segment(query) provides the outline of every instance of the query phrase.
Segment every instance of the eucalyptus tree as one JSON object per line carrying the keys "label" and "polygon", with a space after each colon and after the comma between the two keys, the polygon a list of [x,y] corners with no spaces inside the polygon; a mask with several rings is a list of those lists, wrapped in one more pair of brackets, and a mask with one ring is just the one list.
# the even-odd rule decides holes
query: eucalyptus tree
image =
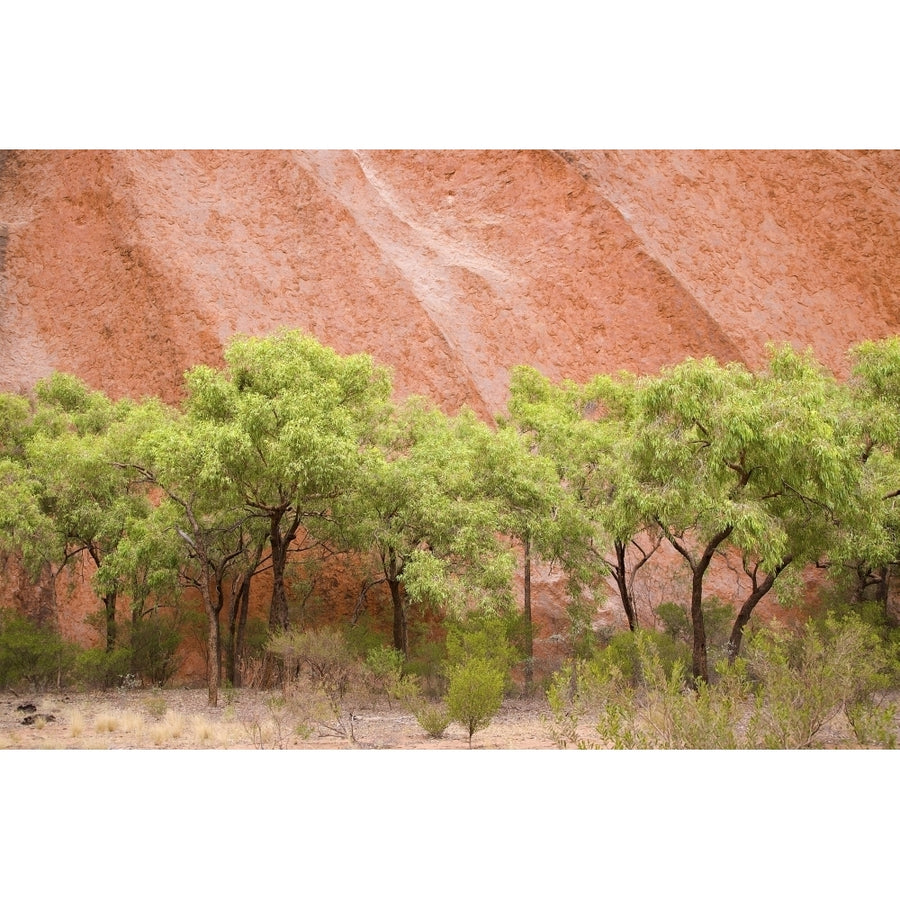
{"label": "eucalyptus tree", "polygon": [[225,584],[228,579],[244,572],[247,544],[243,537],[249,515],[240,494],[231,483],[216,449],[221,443],[220,429],[215,425],[172,410],[160,412],[157,406],[155,420],[142,409],[139,431],[122,466],[161,496],[150,517],[149,526],[131,533],[130,555],[121,557],[121,571],[129,574],[129,559],[154,566],[157,579],[177,579],[181,585],[195,588],[201,599],[207,622],[206,646],[208,701],[210,706],[216,706],[221,676],[221,641],[220,614],[225,602]]}
{"label": "eucalyptus tree", "polygon": [[652,522],[643,516],[637,484],[629,466],[628,443],[631,437],[634,412],[634,379],[625,373],[617,377],[599,375],[583,386],[567,380],[557,385],[529,366],[516,367],[511,374],[510,421],[530,438],[532,451],[554,462],[563,500],[555,509],[566,511],[564,528],[557,529],[556,554],[570,578],[570,590],[574,595],[589,589],[595,596],[606,590],[606,577],[612,575],[631,631],[640,626],[633,588],[636,574],[648,562],[661,542]]}
{"label": "eucalyptus tree", "polygon": [[[112,463],[110,433],[115,424],[129,413],[130,401],[113,402],[100,391],[93,391],[73,375],[57,373],[36,383],[27,431],[16,460],[19,470],[19,517],[16,541],[32,574],[49,565],[53,584],[60,571],[86,555],[92,560],[98,573],[122,537],[127,518],[143,515],[147,508],[141,497],[130,494],[124,473]],[[117,640],[116,612],[118,592],[112,585],[99,592],[105,611],[106,650],[113,651]]]}
{"label": "eucalyptus tree", "polygon": [[640,382],[630,461],[639,477],[643,510],[653,518],[669,543],[686,562],[691,573],[692,674],[695,681],[709,679],[707,646],[703,613],[704,581],[715,554],[727,550],[740,556],[752,588],[738,612],[731,635],[730,657],[737,655],[743,630],[757,604],[789,566],[818,560],[831,549],[839,550],[844,527],[859,513],[857,444],[838,385],[811,356],[785,348],[773,351],[767,371],[756,375],[735,362],[723,366],[711,359],[687,361]]}
{"label": "eucalyptus tree", "polygon": [[[51,523],[43,515],[38,503],[39,485],[30,475],[25,458],[25,447],[31,432],[32,409],[28,398],[3,392],[0,396],[0,547],[8,551],[17,551],[34,544],[33,537],[43,528],[45,541],[51,540]],[[43,539],[38,546],[45,544]]]}
{"label": "eucalyptus tree", "polygon": [[391,595],[394,648],[409,654],[408,617],[410,604],[428,604],[451,613],[461,613],[471,605],[484,609],[505,607],[511,602],[512,554],[498,540],[501,519],[498,502],[486,494],[473,476],[487,427],[468,410],[450,418],[420,398],[412,396],[378,427],[375,444],[366,452],[351,492],[340,497],[333,508],[342,545],[374,555],[380,574],[365,583],[362,597],[376,584],[386,584]]}
{"label": "eucalyptus tree", "polygon": [[556,467],[551,459],[537,451],[530,436],[518,428],[512,420],[501,418],[496,429],[480,428],[472,434],[476,444],[472,472],[480,493],[497,504],[497,530],[521,547],[523,578],[523,611],[525,647],[525,683],[528,688],[533,683],[534,633],[532,609],[532,565],[534,557],[551,563],[566,556],[568,547],[582,539],[587,523],[561,484]]}
{"label": "eucalyptus tree", "polygon": [[290,620],[284,577],[289,553],[296,540],[327,520],[331,508],[353,480],[368,432],[386,407],[391,387],[388,371],[363,354],[344,357],[297,331],[282,331],[268,338],[238,338],[225,350],[225,369],[196,366],[186,374],[187,390],[186,413],[197,427],[204,427],[207,459],[214,459],[218,476],[250,517],[266,525],[273,588],[269,616],[269,628],[285,629]]}
{"label": "eucalyptus tree", "polygon": [[867,527],[854,535],[854,544],[847,555],[857,581],[856,594],[860,599],[872,586],[887,615],[890,576],[900,563],[900,337],[895,336],[877,341],[866,341],[850,350],[853,367],[850,385],[854,411],[857,416],[861,439],[860,454],[863,469],[862,482],[870,497],[869,516],[866,520]]}

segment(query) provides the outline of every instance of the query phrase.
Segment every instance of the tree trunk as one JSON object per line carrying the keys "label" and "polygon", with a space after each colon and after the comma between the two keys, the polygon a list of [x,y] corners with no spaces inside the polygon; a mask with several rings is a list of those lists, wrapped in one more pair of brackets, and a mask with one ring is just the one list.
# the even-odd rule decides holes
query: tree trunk
{"label": "tree trunk", "polygon": [[757,604],[771,589],[777,577],[792,561],[793,557],[789,556],[771,573],[765,578],[761,584],[757,585],[754,572],[754,589],[742,605],[737,616],[729,638],[727,658],[730,664],[734,663],[740,651],[743,632]]}
{"label": "tree trunk", "polygon": [[239,603],[240,610],[235,641],[235,679],[233,683],[235,687],[242,687],[242,668],[241,664],[243,659],[246,627],[249,606],[250,592],[250,579],[246,580],[242,587]]}
{"label": "tree trunk", "polygon": [[692,654],[692,678],[695,685],[701,680],[708,683],[708,657],[705,630],[705,625],[702,608],[702,598],[703,590],[701,573],[694,571],[692,581],[691,616],[693,637]]}
{"label": "tree trunk", "polygon": [[117,633],[116,612],[117,594],[114,592],[103,597],[103,601],[105,608],[106,640],[106,652],[110,653],[115,649],[117,641]]}
{"label": "tree trunk", "polygon": [[212,707],[217,706],[218,689],[220,682],[221,649],[219,615],[222,603],[214,604],[212,599],[209,582],[208,570],[205,578],[201,580],[201,592],[208,621],[207,648],[207,669],[208,705]]}
{"label": "tree trunk", "polygon": [[250,577],[245,573],[239,580],[239,585],[232,584],[229,597],[228,624],[225,640],[225,660],[226,678],[233,687],[240,687],[240,663],[243,647],[243,629],[246,622],[246,607],[249,601]]}
{"label": "tree trunk", "polygon": [[531,588],[531,544],[530,537],[525,537],[524,542],[524,609],[523,613],[525,622],[525,685],[526,691],[530,692],[533,685],[534,655]]}
{"label": "tree trunk", "polygon": [[406,609],[399,581],[395,579],[388,580],[392,600],[393,612],[393,639],[395,648],[403,653],[404,657],[408,658],[409,651],[408,640],[408,631]]}
{"label": "tree trunk", "polygon": [[703,589],[703,581],[707,570],[717,549],[731,535],[734,525],[729,525],[714,536],[707,545],[699,561],[696,561],[686,547],[679,542],[671,533],[663,529],[672,547],[685,558],[692,572],[691,616],[693,637],[692,654],[692,680],[695,688],[701,679],[708,684],[708,659],[704,619],[702,607]]}
{"label": "tree trunk", "polygon": [[270,537],[272,568],[273,588],[269,619],[269,631],[286,630],[289,626],[289,614],[284,579],[288,548],[293,535],[288,536],[282,535],[279,525],[279,520],[273,519]]}
{"label": "tree trunk", "polygon": [[[292,524],[284,533],[281,529],[283,513],[271,518],[270,539],[273,586],[268,625],[270,634],[289,629],[289,613],[284,578],[289,547],[295,537],[299,523],[299,517],[295,514]],[[269,687],[276,685],[280,680],[283,668],[280,662],[273,654],[266,652],[264,659],[262,677],[262,686]]]}
{"label": "tree trunk", "polygon": [[398,564],[396,556],[391,550],[388,556],[387,563],[384,568],[392,599],[393,615],[393,634],[394,648],[403,653],[404,658],[408,658],[409,653],[407,615],[406,605],[402,593],[402,587],[400,583],[401,568]]}
{"label": "tree trunk", "polygon": [[614,569],[614,576],[619,592],[630,630],[636,632],[638,625],[637,612],[627,583],[627,565],[625,557],[625,544],[616,539],[615,546],[617,564]]}
{"label": "tree trunk", "polygon": [[209,605],[207,609],[208,621],[208,636],[207,647],[208,659],[207,670],[208,692],[208,705],[212,707],[217,706],[218,691],[220,680],[220,629],[218,612]]}

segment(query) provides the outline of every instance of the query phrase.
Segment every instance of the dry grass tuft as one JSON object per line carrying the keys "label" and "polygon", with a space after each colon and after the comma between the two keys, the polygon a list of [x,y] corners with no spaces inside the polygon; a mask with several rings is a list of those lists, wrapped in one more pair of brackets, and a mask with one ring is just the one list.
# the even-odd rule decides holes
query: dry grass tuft
{"label": "dry grass tuft", "polygon": [[86,727],[86,722],[83,712],[79,709],[75,709],[67,716],[68,732],[71,737],[80,737],[83,733]]}
{"label": "dry grass tuft", "polygon": [[108,733],[116,732],[120,727],[120,720],[114,713],[105,710],[97,714],[94,720],[94,730],[99,733],[110,732]]}
{"label": "dry grass tuft", "polygon": [[144,730],[146,723],[144,717],[139,713],[132,711],[124,712],[121,719],[121,728],[123,732],[135,734],[139,734]]}
{"label": "dry grass tuft", "polygon": [[159,745],[179,738],[183,735],[185,727],[185,722],[183,717],[178,713],[173,710],[168,710],[160,723],[154,726],[151,730],[151,734],[154,744]]}
{"label": "dry grass tuft", "polygon": [[203,744],[210,743],[215,745],[219,745],[225,742],[227,738],[227,730],[222,726],[212,722],[200,715],[192,717],[191,726],[193,735],[196,740]]}

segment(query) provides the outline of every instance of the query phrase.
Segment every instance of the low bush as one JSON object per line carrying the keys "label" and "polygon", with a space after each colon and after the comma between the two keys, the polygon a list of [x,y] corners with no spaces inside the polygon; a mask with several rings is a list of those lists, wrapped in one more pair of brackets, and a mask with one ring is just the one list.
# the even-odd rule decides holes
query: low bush
{"label": "low bush", "polygon": [[119,647],[109,652],[101,647],[80,651],[75,658],[73,670],[73,678],[80,687],[104,689],[120,685],[131,670],[131,648]]}
{"label": "low bush", "polygon": [[[599,662],[570,664],[555,675],[547,694],[551,710],[550,734],[559,746],[678,749],[799,748],[815,746],[826,726],[843,713],[858,743],[893,747],[896,735],[896,709],[882,699],[892,673],[891,656],[873,628],[852,615],[841,621],[831,615],[823,623],[808,623],[798,635],[771,628],[758,629],[746,642],[745,655],[730,665],[723,660],[716,666],[717,678],[713,684],[700,683],[694,691],[687,686],[687,664],[679,659],[667,665],[657,639],[648,632],[637,632],[631,640],[637,656],[638,678],[627,667]],[[589,716],[595,723],[593,741],[585,736],[582,722]]]}
{"label": "low bush", "polygon": [[473,734],[489,725],[502,703],[504,687],[504,673],[488,660],[474,656],[452,669],[449,675],[449,683],[446,701],[451,720],[458,722],[467,730],[470,749]]}
{"label": "low bush", "polygon": [[131,629],[130,640],[132,672],[140,677],[144,683],[157,686],[163,686],[177,673],[180,663],[179,649],[181,642],[181,635],[177,624],[170,619],[160,615],[150,615],[135,622]]}
{"label": "low bush", "polygon": [[510,672],[515,664],[524,658],[522,650],[515,643],[520,627],[519,617],[514,615],[502,616],[475,613],[463,620],[450,623],[446,639],[446,670],[448,674],[471,659],[485,660],[497,671],[503,675],[505,689],[511,685]]}
{"label": "low bush", "polygon": [[370,689],[376,694],[382,694],[387,697],[389,706],[392,699],[396,698],[398,689],[402,678],[404,658],[402,652],[390,647],[381,645],[370,649],[366,656],[366,664]]}
{"label": "low bush", "polygon": [[60,687],[70,680],[77,651],[75,646],[65,641],[52,629],[37,625],[21,614],[10,610],[0,610],[0,688],[5,689],[26,683],[37,691],[53,686]]}
{"label": "low bush", "polygon": [[353,654],[344,635],[335,628],[326,627],[312,630],[291,630],[272,635],[267,646],[268,650],[284,662],[283,696],[293,717],[299,720],[301,730],[310,731],[312,723],[319,727],[346,737],[351,743],[355,742],[354,724],[357,695],[366,693],[366,671],[362,662]]}

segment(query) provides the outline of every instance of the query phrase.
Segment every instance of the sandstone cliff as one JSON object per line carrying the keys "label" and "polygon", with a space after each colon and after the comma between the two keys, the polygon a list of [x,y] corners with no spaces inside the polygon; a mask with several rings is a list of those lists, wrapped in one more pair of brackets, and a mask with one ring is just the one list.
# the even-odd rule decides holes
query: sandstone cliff
{"label": "sandstone cliff", "polygon": [[848,345],[900,330],[900,154],[841,152],[309,151],[279,152],[8,151],[0,169],[0,389],[25,388],[54,368],[68,370],[113,394],[178,396],[182,370],[199,361],[214,363],[234,332],[266,333],[280,326],[304,328],[343,353],[366,351],[393,367],[399,393],[424,392],[451,410],[466,402],[485,413],[504,407],[507,367],[525,361],[553,376],[581,377],[622,367],[645,372],[694,354],[758,363],[769,339],[813,346],[825,364],[843,372]]}

